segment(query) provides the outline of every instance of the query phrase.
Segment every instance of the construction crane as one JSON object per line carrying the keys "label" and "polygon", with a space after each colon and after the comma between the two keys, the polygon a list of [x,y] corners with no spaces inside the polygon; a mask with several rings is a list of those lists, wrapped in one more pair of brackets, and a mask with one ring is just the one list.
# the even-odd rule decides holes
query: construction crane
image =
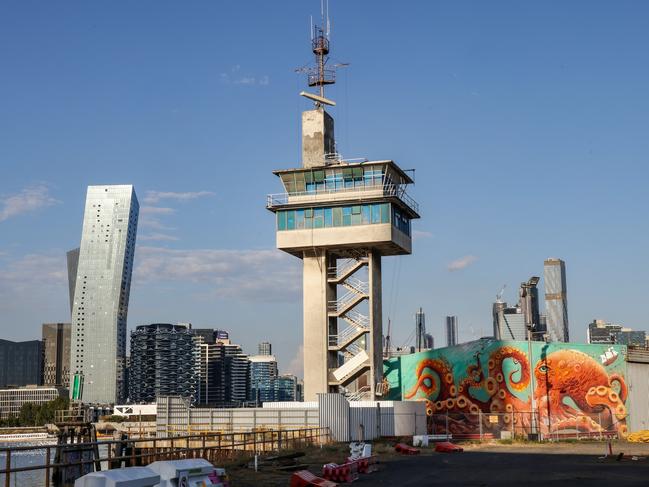
{"label": "construction crane", "polygon": [[500,302],[502,301],[502,297],[506,288],[506,284],[504,284],[496,296],[496,302]]}
{"label": "construction crane", "polygon": [[388,322],[387,333],[385,337],[384,354],[383,352],[384,358],[389,358],[390,354],[390,350],[391,342],[390,344],[391,326],[391,322],[390,318],[388,318]]}

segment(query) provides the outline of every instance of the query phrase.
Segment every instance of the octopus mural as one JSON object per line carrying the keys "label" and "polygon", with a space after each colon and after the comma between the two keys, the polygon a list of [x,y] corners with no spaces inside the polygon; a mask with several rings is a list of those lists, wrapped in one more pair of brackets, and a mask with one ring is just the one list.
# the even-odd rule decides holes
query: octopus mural
{"label": "octopus mural", "polygon": [[[625,369],[621,346],[584,345],[534,342],[532,353],[534,368],[530,368],[527,342],[507,342],[485,339],[463,345],[424,352],[398,358],[398,364],[386,362],[386,382],[395,400],[399,396],[406,400],[426,400],[432,433],[448,432],[456,435],[507,430],[526,435],[534,429],[545,435],[574,432],[626,434],[626,409],[627,387],[624,377]],[[531,413],[533,409],[538,412],[534,419]]]}

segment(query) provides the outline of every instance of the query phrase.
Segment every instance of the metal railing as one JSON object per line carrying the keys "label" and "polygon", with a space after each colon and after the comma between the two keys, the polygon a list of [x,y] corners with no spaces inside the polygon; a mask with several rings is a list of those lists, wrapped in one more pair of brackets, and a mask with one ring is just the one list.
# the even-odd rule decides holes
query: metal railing
{"label": "metal railing", "polygon": [[[59,445],[21,446],[0,449],[0,456],[5,455],[4,468],[0,469],[0,477],[5,487],[24,485],[20,475],[29,472],[39,472],[45,475],[36,485],[59,486],[59,480],[52,478],[52,473],[64,469],[77,469],[81,471],[88,468],[97,470],[149,465],[153,461],[192,458],[203,458],[213,463],[218,462],[235,454],[250,454],[300,448],[311,445],[322,445],[332,442],[329,428],[319,428],[256,431],[233,433],[205,433],[194,435],[147,439],[134,439],[102,441],[90,443],[76,443]],[[60,463],[52,463],[52,454],[58,449],[72,449],[76,451],[99,451],[100,447],[106,451],[104,455],[100,453],[89,458],[79,455],[79,460]],[[20,454],[44,455],[43,463],[18,466],[12,463],[12,456]]]}
{"label": "metal railing", "polygon": [[615,419],[611,420],[610,416],[602,413],[581,416],[567,419],[563,418],[549,423],[547,417],[539,417],[538,413],[525,412],[485,413],[478,411],[474,413],[442,413],[428,414],[428,427],[429,433],[437,435],[448,435],[454,439],[477,440],[481,441],[490,440],[527,439],[534,438],[540,441],[554,441],[570,439],[590,439],[601,440],[624,437],[626,430],[626,419],[621,420]]}
{"label": "metal railing", "polygon": [[329,301],[328,306],[329,311],[338,313],[348,308],[354,303],[361,301],[363,299],[368,297],[366,293],[360,293],[356,291],[352,291],[350,290],[337,300]]}
{"label": "metal railing", "polygon": [[[402,185],[389,184],[387,185],[365,185],[358,187],[350,188],[328,189],[313,191],[304,191],[289,193],[279,193],[267,195],[267,208],[284,205],[294,202],[305,203],[303,202],[318,201],[318,196],[327,195],[332,196],[337,195],[344,196],[348,193],[368,192],[379,193],[377,196],[384,197],[396,197],[403,201],[410,209],[417,213],[419,212],[419,204],[410,196],[409,196]],[[372,197],[376,195],[369,195],[366,197]]]}

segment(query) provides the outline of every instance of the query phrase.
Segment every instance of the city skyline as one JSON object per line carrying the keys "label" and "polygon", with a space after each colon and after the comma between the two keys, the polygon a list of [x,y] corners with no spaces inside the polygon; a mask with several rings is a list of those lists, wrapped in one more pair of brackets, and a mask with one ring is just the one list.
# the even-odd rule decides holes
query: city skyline
{"label": "city skyline", "polygon": [[[435,325],[451,313],[462,319],[459,342],[491,334],[491,302],[504,281],[509,285],[503,300],[515,303],[515,286],[523,277],[540,274],[543,260],[553,254],[567,262],[570,293],[570,330],[573,341],[584,342],[587,325],[596,316],[638,329],[647,328],[646,319],[634,304],[641,301],[639,277],[649,270],[644,251],[649,241],[643,221],[645,165],[646,98],[639,96],[649,80],[647,65],[638,62],[648,39],[639,19],[647,14],[647,7],[565,6],[560,19],[550,6],[509,7],[505,16],[498,8],[420,5],[420,15],[406,15],[390,4],[369,12],[363,6],[332,3],[336,58],[352,61],[332,91],[342,152],[348,157],[392,157],[406,167],[418,167],[413,195],[423,209],[414,234],[413,255],[384,264],[384,329],[391,318],[393,343],[400,346],[412,330],[412,314],[422,305]],[[304,8],[274,9],[260,3],[257,15],[245,15],[244,6],[230,6],[228,11],[205,4],[188,10],[175,28],[184,41],[176,44],[166,29],[178,11],[163,7],[145,35],[136,28],[146,19],[144,8],[125,19],[119,7],[108,13],[82,6],[74,12],[43,9],[35,20],[47,30],[61,29],[62,36],[32,36],[25,52],[9,58],[3,99],[7,114],[0,126],[11,139],[2,152],[2,164],[12,168],[0,184],[0,306],[4,339],[16,340],[38,339],[42,322],[69,322],[65,251],[77,246],[86,185],[115,182],[135,184],[143,198],[142,238],[136,251],[129,329],[151,322],[186,322],[228,329],[245,350],[253,352],[260,336],[273,342],[281,369],[289,369],[301,342],[300,265],[274,249],[274,220],[264,210],[264,194],[280,189],[269,172],[273,167],[298,166],[299,87],[304,84],[291,71],[310,55],[306,48],[308,15]],[[34,19],[24,6],[17,6],[5,16],[4,45],[30,31]],[[278,65],[260,57],[248,43],[272,38],[284,61]],[[386,56],[380,59],[359,41],[381,27],[386,31]],[[67,68],[68,76],[52,75],[51,53]],[[530,195],[529,185],[520,184],[522,173],[546,189]],[[387,57],[394,66],[387,77],[372,78]],[[616,38],[599,35],[612,24],[626,26]],[[229,36],[235,38],[227,55],[215,48]],[[507,220],[517,223],[517,233],[498,230]],[[444,343],[442,326],[432,326],[436,343]],[[259,134],[259,144],[250,144],[245,134]],[[286,27],[279,34],[273,26],[277,22]],[[556,35],[545,43],[548,29]],[[83,27],[90,18],[94,31]]]}

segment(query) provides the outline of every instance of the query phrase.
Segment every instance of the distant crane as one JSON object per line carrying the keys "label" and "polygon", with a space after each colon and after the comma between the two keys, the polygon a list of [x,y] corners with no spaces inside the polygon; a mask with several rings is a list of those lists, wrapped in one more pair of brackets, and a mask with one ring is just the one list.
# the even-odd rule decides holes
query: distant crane
{"label": "distant crane", "polygon": [[496,296],[496,302],[502,302],[502,297],[506,288],[506,284],[504,284]]}
{"label": "distant crane", "polygon": [[384,358],[389,358],[390,354],[391,338],[390,339],[391,331],[391,322],[390,318],[388,318],[388,322],[387,333],[385,337],[384,356]]}

